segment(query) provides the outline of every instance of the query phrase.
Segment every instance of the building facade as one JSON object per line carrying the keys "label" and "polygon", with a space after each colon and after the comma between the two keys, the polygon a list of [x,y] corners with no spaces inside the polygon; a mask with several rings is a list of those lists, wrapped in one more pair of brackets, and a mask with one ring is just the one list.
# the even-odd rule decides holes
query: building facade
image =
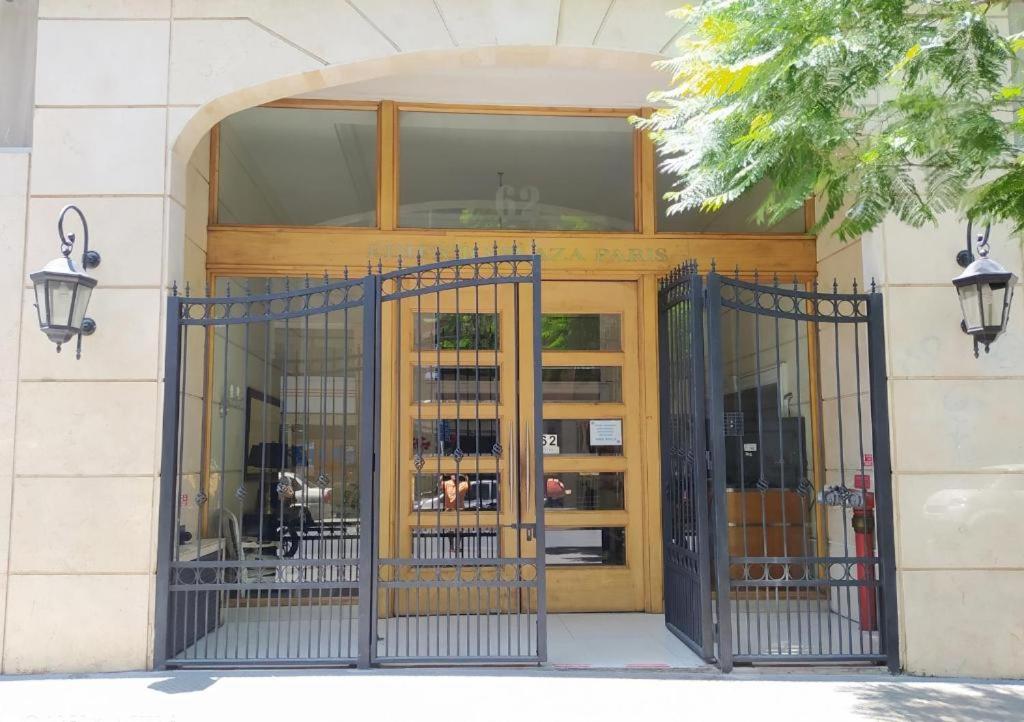
{"label": "building facade", "polygon": [[[253,433],[255,418],[283,428],[310,403],[287,393],[287,379],[302,377],[309,394],[311,358],[284,344],[280,386],[250,381],[250,339],[222,329],[174,357],[201,373],[180,382],[178,489],[161,494],[161,463],[167,461],[164,387],[171,287],[201,295],[284,290],[364,274],[369,260],[383,272],[432,261],[435,247],[447,258],[537,248],[546,330],[590,318],[587,344],[558,346],[566,355],[544,365],[543,434],[558,451],[544,455],[543,474],[591,505],[574,510],[573,495],[529,486],[566,549],[598,548],[601,561],[582,571],[550,563],[545,601],[552,612],[664,611],[661,407],[668,398],[659,382],[659,281],[685,261],[732,270],[748,283],[776,275],[804,292],[821,283],[875,282],[883,299],[898,638],[899,666],[913,674],[1018,677],[1024,673],[1019,607],[1024,598],[1024,558],[1015,543],[1024,490],[1024,322],[1019,312],[990,354],[973,357],[950,284],[965,234],[959,218],[918,230],[890,221],[853,244],[809,234],[814,204],[773,230],[752,227],[739,207],[713,217],[663,218],[654,149],[626,120],[648,111],[647,94],[667,81],[651,64],[671,51],[679,26],[665,16],[674,2],[627,0],[264,2],[260,0],[17,0],[0,8],[0,38],[36,39],[1,43],[0,93],[11,101],[0,106],[0,242],[6,257],[0,307],[6,318],[0,351],[0,644],[3,673],[147,669],[163,660],[157,641],[169,609],[159,577],[161,512],[200,540],[212,523],[197,501],[244,488],[250,464],[217,463],[234,434],[242,451],[286,444],[308,455],[326,445]],[[482,382],[494,385],[495,420],[486,444],[517,445],[501,431],[523,414],[495,400],[513,392],[517,354],[480,363],[480,320],[473,320],[474,344],[443,346],[442,322],[471,312],[438,297],[431,306],[382,311],[381,375],[397,374],[381,385],[381,443],[408,450],[380,471],[382,526],[396,530],[385,555],[416,554],[418,511],[449,512],[434,478],[420,482],[424,438],[441,440],[442,417],[427,429],[422,384],[399,380],[400,368],[431,368],[434,404],[463,398],[462,362],[472,366],[477,406]],[[785,372],[814,395],[787,402],[810,421],[799,435],[822,445],[807,473],[818,492],[866,463],[829,421],[846,416],[855,440],[872,437],[860,416],[862,388],[830,384],[825,371],[861,366],[858,342],[797,329],[770,379],[759,364],[733,375],[738,405],[751,387],[771,386],[782,405]],[[70,202],[88,214],[92,246],[103,254],[89,314],[99,323],[78,361],[39,334],[28,275],[56,254],[56,215]],[[530,521],[484,505],[505,470],[501,460],[453,489],[495,515],[494,528]],[[493,313],[492,333],[510,339],[513,304],[495,293],[491,302],[472,295],[474,318]],[[1005,228],[992,230],[992,255],[1021,276],[1021,245]],[[425,362],[411,325],[433,312],[436,360]],[[313,394],[346,416],[350,395],[321,387]],[[819,549],[850,543],[844,525],[836,535],[813,534]],[[436,449],[437,475],[459,477],[461,470]],[[739,349],[723,343],[719,364],[741,366]],[[617,420],[582,442],[577,425]],[[835,364],[806,354],[833,343]],[[345,472],[322,461],[316,474],[344,478]],[[765,538],[760,555],[777,556]],[[475,354],[472,365],[451,353]]]}

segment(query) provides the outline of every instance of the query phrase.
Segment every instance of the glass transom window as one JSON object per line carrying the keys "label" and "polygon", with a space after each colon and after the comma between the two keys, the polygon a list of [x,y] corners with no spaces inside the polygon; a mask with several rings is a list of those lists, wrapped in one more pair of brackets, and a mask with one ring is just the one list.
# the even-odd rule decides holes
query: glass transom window
{"label": "glass transom window", "polygon": [[465,228],[588,231],[633,231],[635,227],[634,192],[634,133],[625,118],[428,112],[409,111],[399,115],[399,226],[409,228]]}
{"label": "glass transom window", "polygon": [[377,113],[372,110],[337,110],[259,107],[246,110],[226,118],[220,125],[217,223],[294,226],[376,227],[377,177]]}

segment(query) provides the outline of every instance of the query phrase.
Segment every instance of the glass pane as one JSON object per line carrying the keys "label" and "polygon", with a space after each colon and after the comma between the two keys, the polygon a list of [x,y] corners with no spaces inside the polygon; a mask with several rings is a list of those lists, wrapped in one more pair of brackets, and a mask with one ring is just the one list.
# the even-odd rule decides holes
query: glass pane
{"label": "glass pane", "polygon": [[415,349],[443,350],[470,349],[493,350],[497,348],[498,338],[497,319],[494,313],[459,313],[424,313],[415,315]]}
{"label": "glass pane", "polygon": [[564,528],[545,527],[545,560],[547,565],[610,565],[621,566],[626,564],[625,545],[625,529],[620,527]]}
{"label": "glass pane", "polygon": [[542,319],[542,343],[544,350],[599,351],[621,351],[621,317],[617,314],[543,314]]}
{"label": "glass pane", "polygon": [[40,281],[34,285],[35,297],[35,304],[37,309],[37,313],[40,325],[49,324],[49,319],[47,309],[47,302],[46,298],[48,282],[44,281]]}
{"label": "glass pane", "polygon": [[568,366],[566,367],[543,367],[542,372],[542,386],[543,400],[549,402],[622,402],[621,366]]}
{"label": "glass pane", "polygon": [[72,328],[81,328],[85,317],[93,288],[87,285],[79,284],[77,290],[77,294],[74,301],[74,308],[72,313],[71,324]]}
{"label": "glass pane", "polygon": [[544,444],[543,449],[545,455],[594,455],[615,456],[622,455],[621,419],[602,419],[598,420],[562,419],[557,420],[545,419],[543,425]]}
{"label": "glass pane", "polygon": [[768,193],[769,185],[765,183],[758,184],[742,196],[718,211],[709,213],[695,209],[666,216],[666,210],[671,204],[663,198],[664,193],[671,191],[675,177],[658,172],[657,176],[658,222],[657,230],[661,232],[753,233],[805,233],[803,209],[798,209],[773,226],[760,225],[752,217]]}
{"label": "glass pane", "polygon": [[376,111],[281,108],[252,108],[228,117],[220,124],[220,142],[217,221],[222,224],[306,225],[376,227],[377,117]]}
{"label": "glass pane", "polygon": [[499,491],[500,487],[498,474],[491,472],[460,474],[459,485],[456,489],[456,502],[461,499],[461,505],[452,505],[451,482],[454,475],[421,473],[414,476],[414,487],[413,510],[424,511],[451,510],[456,506],[463,510],[497,511],[499,504]]}
{"label": "glass pane", "polygon": [[399,226],[419,228],[489,228],[594,231],[634,231],[634,133],[625,118],[405,112],[399,116]]}
{"label": "glass pane", "polygon": [[[415,386],[415,401],[429,402],[492,402],[498,399],[498,368],[494,366],[415,366],[414,370]],[[467,359],[467,363],[472,363],[473,359]]]}
{"label": "glass pane", "polygon": [[412,528],[413,559],[441,559],[474,558],[492,559],[500,556],[499,536],[497,527],[486,527],[466,526],[460,527],[451,526],[447,527],[426,527]]}
{"label": "glass pane", "polygon": [[71,319],[72,304],[77,283],[53,279],[47,282],[50,299],[50,325],[55,326],[69,326]]}
{"label": "glass pane", "polygon": [[545,499],[545,508],[573,510],[620,510],[624,508],[624,474],[620,472],[608,473],[562,472],[546,474]]}
{"label": "glass pane", "polygon": [[466,455],[491,454],[493,446],[498,442],[498,422],[494,419],[464,419],[458,420],[416,419],[414,425],[413,455],[417,452],[424,456],[452,456],[457,446]]}

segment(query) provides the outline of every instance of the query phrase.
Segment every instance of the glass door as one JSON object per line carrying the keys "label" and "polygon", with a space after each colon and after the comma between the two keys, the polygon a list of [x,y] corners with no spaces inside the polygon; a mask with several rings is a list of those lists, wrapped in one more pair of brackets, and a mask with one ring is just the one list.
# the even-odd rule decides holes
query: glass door
{"label": "glass door", "polygon": [[644,609],[643,580],[642,474],[639,461],[641,425],[636,283],[629,282],[545,281],[542,296],[542,372],[545,511],[545,545],[549,612],[636,611]]}

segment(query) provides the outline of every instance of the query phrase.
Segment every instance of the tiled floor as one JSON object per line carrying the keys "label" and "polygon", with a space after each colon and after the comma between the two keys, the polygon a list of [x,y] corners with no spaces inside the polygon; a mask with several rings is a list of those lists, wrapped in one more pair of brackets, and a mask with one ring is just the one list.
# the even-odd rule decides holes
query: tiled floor
{"label": "tiled floor", "polygon": [[[224,610],[220,625],[178,656],[183,660],[210,660],[229,664],[241,660],[328,660],[356,656],[355,626],[352,607],[324,608],[275,607],[250,610]],[[617,613],[613,614],[555,614],[548,617],[548,666],[564,668],[692,669],[705,664],[665,628],[663,614]],[[452,655],[530,655],[535,643],[532,624],[524,617],[518,625],[515,617],[493,616],[481,626],[476,618],[463,617],[380,620],[378,651],[382,662],[408,655],[441,658]]]}
{"label": "tiled floor", "polygon": [[695,668],[705,666],[703,661],[666,629],[663,615],[636,613],[593,613],[589,614],[553,614],[548,617],[548,636],[549,664],[553,666],[576,666],[598,668]]}

